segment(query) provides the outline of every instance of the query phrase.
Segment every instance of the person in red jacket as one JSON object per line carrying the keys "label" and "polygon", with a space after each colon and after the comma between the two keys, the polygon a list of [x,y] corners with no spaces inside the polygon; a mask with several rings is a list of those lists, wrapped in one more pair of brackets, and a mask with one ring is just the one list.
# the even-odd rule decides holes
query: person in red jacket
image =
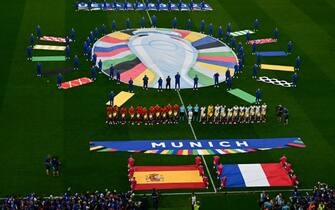
{"label": "person in red jacket", "polygon": [[280,158],[280,162],[283,167],[286,165],[287,161],[287,157],[284,155]]}
{"label": "person in red jacket", "polygon": [[215,168],[219,165],[220,161],[220,157],[216,155],[216,156],[213,157],[213,166],[214,164],[213,168]]}
{"label": "person in red jacket", "polygon": [[131,183],[131,190],[134,191],[136,187],[137,183],[136,179],[134,178],[136,177],[133,177]]}
{"label": "person in red jacket", "polygon": [[128,173],[128,177],[129,181],[131,181],[133,177],[135,171],[133,167],[131,168],[129,168]]}
{"label": "person in red jacket", "polygon": [[163,105],[161,109],[161,122],[164,124],[166,124],[167,120],[167,110],[166,106]]}
{"label": "person in red jacket", "polygon": [[203,182],[206,188],[208,189],[209,184],[208,177],[207,176],[203,176]]}
{"label": "person in red jacket", "polygon": [[135,123],[135,110],[133,106],[132,106],[128,109],[128,113],[130,117],[130,123],[133,124]]}
{"label": "person in red jacket", "polygon": [[155,112],[155,123],[158,124],[160,123],[161,119],[161,109],[159,105],[157,103],[155,107],[154,106]]}
{"label": "person in red jacket", "polygon": [[166,107],[167,109],[168,118],[167,116],[168,122],[168,124],[171,124],[173,119],[171,118],[173,118],[173,114],[172,107],[169,103]]}
{"label": "person in red jacket", "polygon": [[196,166],[202,165],[201,164],[201,157],[200,156],[196,156],[195,158],[195,162]]}
{"label": "person in red jacket", "polygon": [[140,106],[137,106],[136,111],[136,117],[137,125],[140,125],[142,122],[142,117],[141,119],[142,112],[142,108],[143,110],[142,106],[138,105]]}
{"label": "person in red jacket", "polygon": [[199,174],[200,176],[204,176],[204,167],[201,165],[198,166]]}
{"label": "person in red jacket", "polygon": [[223,170],[223,165],[221,164],[220,163],[217,167],[217,174],[218,180],[219,178],[222,174]]}
{"label": "person in red jacket", "polygon": [[148,115],[147,108],[145,107],[143,107],[142,112],[142,117],[143,121],[145,124],[146,126],[148,123]]}
{"label": "person in red jacket", "polygon": [[112,124],[112,119],[113,111],[113,107],[111,106],[107,106],[106,111],[106,117],[107,115],[106,122],[108,124]]}
{"label": "person in red jacket", "polygon": [[220,181],[220,189],[222,189],[226,188],[227,181],[227,177],[225,176],[223,176]]}
{"label": "person in red jacket", "polygon": [[118,124],[118,115],[119,111],[117,106],[115,105],[113,109],[113,124]]}
{"label": "person in red jacket", "polygon": [[150,106],[149,111],[149,124],[152,125],[153,125],[154,121],[155,109],[153,106]]}
{"label": "person in red jacket", "polygon": [[128,159],[128,169],[133,168],[135,163],[135,159],[130,155],[130,157]]}
{"label": "person in red jacket", "polygon": [[179,105],[175,104],[173,107],[173,112],[174,110],[173,114],[174,118],[174,122],[176,125],[179,121]]}
{"label": "person in red jacket", "polygon": [[126,124],[126,119],[127,111],[126,107],[122,107],[121,110],[121,123],[122,125]]}

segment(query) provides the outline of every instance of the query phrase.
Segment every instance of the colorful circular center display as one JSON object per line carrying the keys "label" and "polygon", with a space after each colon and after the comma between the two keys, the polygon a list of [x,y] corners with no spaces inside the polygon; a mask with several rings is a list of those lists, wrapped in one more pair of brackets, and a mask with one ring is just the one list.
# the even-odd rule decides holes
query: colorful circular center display
{"label": "colorful circular center display", "polygon": [[199,87],[209,86],[214,84],[214,73],[220,73],[219,82],[225,81],[225,74],[228,68],[233,76],[234,71],[234,67],[238,62],[237,58],[233,50],[224,43],[219,40],[207,35],[186,30],[154,28],[145,28],[143,29],[132,29],[115,32],[107,35],[98,40],[94,45],[92,52],[97,55],[97,63],[101,60],[103,64],[103,72],[109,76],[109,68],[113,64],[115,72],[120,70],[121,76],[121,82],[127,83],[131,78],[136,86],[143,86],[143,79],[145,75],[149,78],[149,87],[157,88],[159,78],[163,79],[163,86],[165,86],[165,80],[169,75],[173,86],[176,73],[180,73],[180,88],[193,88],[194,80],[194,76],[198,77]]}

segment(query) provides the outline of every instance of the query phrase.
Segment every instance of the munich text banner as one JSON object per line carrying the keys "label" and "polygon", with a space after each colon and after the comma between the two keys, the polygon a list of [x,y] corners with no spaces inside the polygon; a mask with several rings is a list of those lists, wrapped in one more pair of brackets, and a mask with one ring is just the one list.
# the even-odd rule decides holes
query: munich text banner
{"label": "munich text banner", "polygon": [[188,140],[145,140],[123,141],[94,141],[90,142],[90,151],[103,152],[114,152],[118,151],[137,152],[141,152],[153,154],[180,155],[211,155],[218,154],[225,155],[223,154],[245,153],[265,150],[289,148],[295,147],[300,148],[307,147],[299,137],[295,137],[293,138],[277,138],[255,139],[218,139]]}

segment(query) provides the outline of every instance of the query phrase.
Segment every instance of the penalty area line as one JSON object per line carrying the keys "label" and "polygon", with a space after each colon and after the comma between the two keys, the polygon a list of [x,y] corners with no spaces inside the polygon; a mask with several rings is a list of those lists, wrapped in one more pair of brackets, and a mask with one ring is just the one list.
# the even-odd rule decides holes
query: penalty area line
{"label": "penalty area line", "polygon": [[[209,169],[206,161],[203,155],[200,155],[203,161],[206,168],[206,170],[209,176],[212,186],[214,190],[214,193],[217,193],[217,189],[216,188],[213,180]],[[193,127],[192,123],[188,123],[190,127],[195,140],[198,140]],[[178,89],[177,91],[178,95],[181,102],[184,107],[185,107],[185,105],[182,98],[180,93]]]}

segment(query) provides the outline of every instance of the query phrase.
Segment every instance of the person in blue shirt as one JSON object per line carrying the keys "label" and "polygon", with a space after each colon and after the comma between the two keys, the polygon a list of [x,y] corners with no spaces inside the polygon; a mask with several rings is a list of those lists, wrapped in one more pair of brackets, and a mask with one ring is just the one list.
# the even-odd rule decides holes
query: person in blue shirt
{"label": "person in blue shirt", "polygon": [[32,60],[32,55],[33,49],[32,51],[32,46],[28,46],[27,49],[27,60]]}
{"label": "person in blue shirt", "polygon": [[68,36],[66,36],[65,39],[65,43],[66,47],[68,45],[70,45],[70,40]]}
{"label": "person in blue shirt", "polygon": [[117,84],[120,84],[121,78],[121,74],[120,70],[117,70],[116,75]]}
{"label": "person in blue shirt", "polygon": [[187,113],[194,110],[193,109],[193,108],[191,104],[190,104],[186,107]]}
{"label": "person in blue shirt", "polygon": [[182,8],[182,2],[183,4],[182,0],[179,0],[178,5],[178,9],[181,10]]}
{"label": "person in blue shirt", "polygon": [[214,87],[217,88],[219,87],[219,74],[217,71],[214,75]]}
{"label": "person in blue shirt", "polygon": [[109,94],[109,100],[110,106],[114,106],[114,102],[115,94],[112,90]]}
{"label": "person in blue shirt", "polygon": [[33,46],[34,46],[35,39],[33,34],[31,34],[30,37],[30,45]]}
{"label": "person in blue shirt", "polygon": [[205,8],[205,4],[204,0],[202,0],[200,4],[201,11],[202,10]]}
{"label": "person in blue shirt", "polygon": [[90,46],[88,46],[87,49],[87,56],[86,54],[87,58],[86,60],[88,61],[92,59],[92,55],[91,52],[92,50]]}
{"label": "person in blue shirt", "polygon": [[230,32],[227,31],[225,37],[225,42],[228,43],[230,36]]}
{"label": "person in blue shirt", "polygon": [[240,47],[238,51],[238,58],[240,58],[241,59],[244,55],[244,48],[242,47]]}
{"label": "person in blue shirt", "polygon": [[133,81],[131,77],[128,82],[128,91],[132,93],[134,92],[133,83]]}
{"label": "person in blue shirt", "polygon": [[256,104],[259,104],[261,99],[262,93],[261,95],[261,90],[258,88],[256,91]]}
{"label": "person in blue shirt", "polygon": [[226,78],[227,90],[231,90],[232,86],[232,79],[230,76],[227,80]]}
{"label": "person in blue shirt", "polygon": [[101,74],[102,72],[103,64],[101,60],[102,59],[99,59],[98,66],[98,73]]}
{"label": "person in blue shirt", "polygon": [[154,14],[151,19],[152,21],[152,27],[156,28],[157,26],[157,18]]}
{"label": "person in blue shirt", "polygon": [[70,32],[70,36],[72,41],[75,42],[75,36],[76,34],[74,28],[72,28]]}
{"label": "person in blue shirt", "polygon": [[236,78],[238,78],[239,71],[239,67],[236,63],[234,66],[234,73],[233,77]]}
{"label": "person in blue shirt", "polygon": [[242,43],[240,41],[237,46],[237,51],[239,51],[242,46]]}
{"label": "person in blue shirt", "polygon": [[197,75],[195,75],[195,77],[193,79],[194,83],[193,88],[193,90],[198,90],[198,83],[199,79]]}
{"label": "person in blue shirt", "polygon": [[137,0],[136,0],[134,4],[133,3],[134,10],[137,10],[139,5],[139,1]]}
{"label": "person in blue shirt", "polygon": [[143,88],[144,90],[148,90],[148,83],[149,79],[146,74],[143,78]]}
{"label": "person in blue shirt", "polygon": [[187,21],[186,29],[189,30],[191,30],[191,23],[192,25],[190,17]]}
{"label": "person in blue shirt", "polygon": [[234,49],[236,48],[236,41],[235,37],[232,37],[230,44],[231,48]]}
{"label": "person in blue shirt", "polygon": [[179,90],[180,88],[180,75],[178,71],[177,74],[175,76],[175,90]]}
{"label": "person in blue shirt", "polygon": [[141,26],[141,28],[145,28],[145,19],[143,15],[140,22]]}
{"label": "person in blue shirt", "polygon": [[290,54],[292,53],[293,46],[292,41],[289,41],[287,45],[287,53]]}
{"label": "person in blue shirt", "polygon": [[192,12],[194,5],[194,4],[193,0],[191,0],[189,4],[189,7]]}
{"label": "person in blue shirt", "polygon": [[256,63],[259,67],[261,64],[261,56],[258,54],[256,54]]}
{"label": "person in blue shirt", "polygon": [[295,59],[295,64],[294,68],[295,70],[299,70],[300,69],[301,61],[300,56],[297,56],[296,61]]}
{"label": "person in blue shirt", "polygon": [[126,21],[126,29],[130,29],[130,25],[131,23],[129,18],[127,18]]}
{"label": "person in blue shirt", "polygon": [[111,64],[109,70],[109,80],[113,80],[114,78],[114,68],[113,64]]}
{"label": "person in blue shirt", "polygon": [[112,32],[116,31],[117,30],[116,21],[114,19],[112,22]]}
{"label": "person in blue shirt", "polygon": [[171,11],[172,8],[172,4],[171,0],[169,0],[167,4],[168,11]]}
{"label": "person in blue shirt", "polygon": [[73,63],[74,65],[74,70],[78,70],[79,68],[79,59],[77,55],[76,56],[75,54]]}
{"label": "person in blue shirt", "polygon": [[40,25],[37,25],[36,30],[36,35],[39,39],[41,36],[41,29]]}
{"label": "person in blue shirt", "polygon": [[203,18],[200,23],[200,33],[204,33],[205,27],[205,22]]}
{"label": "person in blue shirt", "polygon": [[259,65],[255,64],[253,66],[253,72],[252,77],[253,79],[257,79],[258,66]]}
{"label": "person in blue shirt", "polygon": [[61,88],[62,80],[62,75],[60,72],[57,76],[57,86],[59,90]]}
{"label": "person in blue shirt", "polygon": [[292,77],[292,87],[297,87],[298,74],[295,72]]}
{"label": "person in blue shirt", "polygon": [[173,29],[177,28],[177,19],[175,16],[172,21],[172,27]]}
{"label": "person in blue shirt", "polygon": [[158,92],[162,92],[163,79],[160,77],[158,80]]}
{"label": "person in blue shirt", "polygon": [[102,35],[105,35],[106,33],[106,25],[104,24],[102,24],[101,29]]}
{"label": "person in blue shirt", "polygon": [[93,31],[90,31],[89,37],[90,41],[90,43],[93,43],[94,41],[94,35]]}
{"label": "person in blue shirt", "polygon": [[226,27],[226,32],[229,32],[230,34],[231,30],[231,23],[229,22]]}
{"label": "person in blue shirt", "polygon": [[65,49],[66,59],[69,59],[70,57],[70,47],[68,44]]}
{"label": "person in blue shirt", "polygon": [[246,34],[246,42],[249,42],[250,40],[250,34],[249,30]]}
{"label": "person in blue shirt", "polygon": [[127,0],[125,0],[123,6],[125,7],[122,9],[127,10],[128,10],[128,4]]}
{"label": "person in blue shirt", "polygon": [[95,65],[97,61],[97,55],[94,53],[92,57],[92,61],[93,65]]}
{"label": "person in blue shirt", "polygon": [[167,89],[171,90],[171,79],[169,75],[166,79],[166,91]]}
{"label": "person in blue shirt", "polygon": [[258,31],[259,29],[259,24],[260,26],[259,21],[257,18],[256,18],[254,22],[254,31]]}
{"label": "person in blue shirt", "polygon": [[278,28],[275,28],[274,31],[274,39],[277,40],[278,40],[279,36],[279,32]]}
{"label": "person in blue shirt", "polygon": [[221,40],[223,36],[223,31],[222,26],[219,26],[218,33],[218,39],[220,39]]}
{"label": "person in blue shirt", "polygon": [[213,33],[213,25],[214,24],[210,23],[208,29],[208,33],[211,37]]}
{"label": "person in blue shirt", "polygon": [[94,38],[95,40],[99,38],[100,34],[98,27],[95,27],[94,34]]}
{"label": "person in blue shirt", "polygon": [[161,4],[160,0],[157,0],[156,6],[156,10],[159,11],[160,11],[160,4]]}
{"label": "person in blue shirt", "polygon": [[37,76],[40,77],[42,76],[42,66],[40,62],[39,61],[36,65]]}
{"label": "person in blue shirt", "polygon": [[185,108],[183,104],[182,104],[179,109],[180,120],[184,121],[185,119]]}
{"label": "person in blue shirt", "polygon": [[91,44],[91,40],[89,35],[86,40],[87,47],[88,46]]}
{"label": "person in blue shirt", "polygon": [[231,78],[230,70],[228,67],[225,73],[225,77],[227,81],[230,77]]}
{"label": "person in blue shirt", "polygon": [[253,42],[252,47],[252,54],[254,55],[255,54],[257,49],[257,45],[256,42]]}
{"label": "person in blue shirt", "polygon": [[199,109],[200,109],[198,105],[199,104],[195,104],[194,108],[193,117],[192,121],[198,121],[199,119]]}
{"label": "person in blue shirt", "polygon": [[91,78],[94,82],[96,79],[96,67],[93,65],[91,68]]}

